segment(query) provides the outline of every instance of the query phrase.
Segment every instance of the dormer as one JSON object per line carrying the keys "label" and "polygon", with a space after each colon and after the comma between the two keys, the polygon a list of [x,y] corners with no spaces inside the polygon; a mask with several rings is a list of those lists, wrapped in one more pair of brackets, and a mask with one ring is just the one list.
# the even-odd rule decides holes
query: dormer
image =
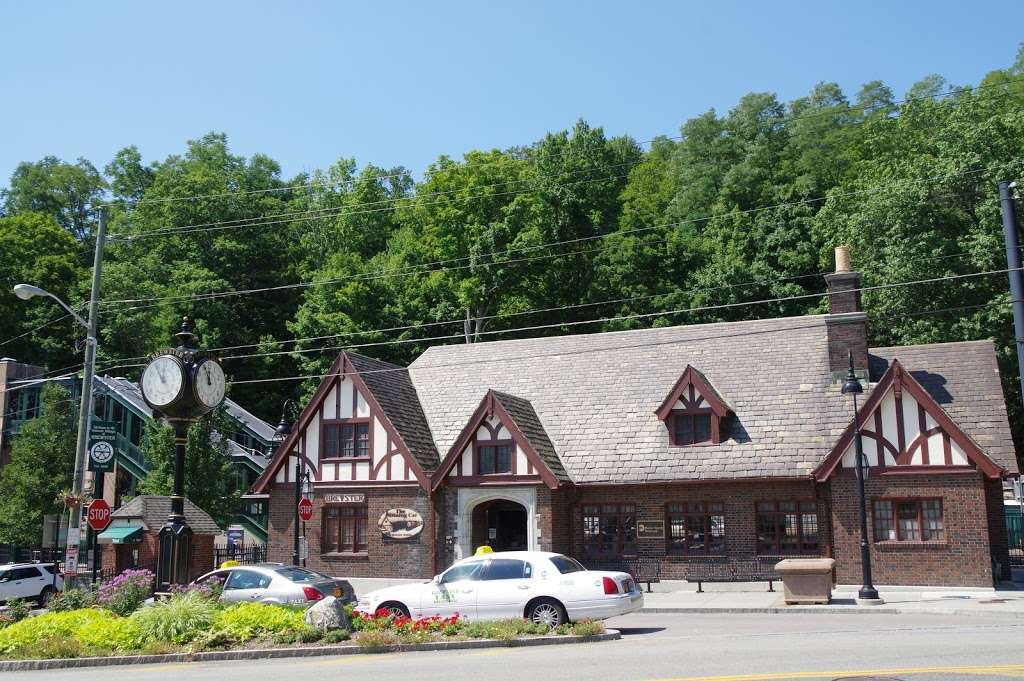
{"label": "dormer", "polygon": [[684,371],[669,394],[655,412],[659,419],[664,422],[668,431],[669,444],[676,447],[713,445],[721,442],[725,431],[723,420],[734,411],[703,374],[688,364]]}

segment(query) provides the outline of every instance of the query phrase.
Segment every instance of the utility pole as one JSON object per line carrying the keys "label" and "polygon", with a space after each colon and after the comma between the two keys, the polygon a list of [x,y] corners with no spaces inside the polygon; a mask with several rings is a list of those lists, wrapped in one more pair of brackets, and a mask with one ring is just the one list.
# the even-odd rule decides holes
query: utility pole
{"label": "utility pole", "polygon": [[1014,326],[1014,332],[1018,363],[1019,378],[1022,397],[1024,397],[1024,270],[1022,270],[1020,243],[1015,203],[1012,191],[1017,182],[1001,181],[999,185],[999,191],[1011,297]]}
{"label": "utility pole", "polygon": [[[107,206],[101,206],[100,211],[99,222],[95,246],[93,272],[89,305],[88,323],[82,384],[73,485],[73,492],[76,497],[81,498],[92,409],[92,387],[95,364],[96,342],[102,261],[106,235],[108,215]],[[77,572],[78,556],[82,510],[82,506],[72,506],[69,510],[70,515],[68,528],[65,559],[65,572],[70,574],[70,585],[74,584]]]}

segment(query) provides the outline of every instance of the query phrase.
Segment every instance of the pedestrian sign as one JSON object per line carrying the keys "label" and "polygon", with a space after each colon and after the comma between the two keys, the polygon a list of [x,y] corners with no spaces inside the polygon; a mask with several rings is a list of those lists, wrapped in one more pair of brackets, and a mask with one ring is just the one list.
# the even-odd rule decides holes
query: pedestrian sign
{"label": "pedestrian sign", "polygon": [[89,446],[89,461],[88,470],[95,472],[108,472],[113,470],[114,466],[116,437],[118,428],[117,423],[109,421],[93,420],[90,427]]}

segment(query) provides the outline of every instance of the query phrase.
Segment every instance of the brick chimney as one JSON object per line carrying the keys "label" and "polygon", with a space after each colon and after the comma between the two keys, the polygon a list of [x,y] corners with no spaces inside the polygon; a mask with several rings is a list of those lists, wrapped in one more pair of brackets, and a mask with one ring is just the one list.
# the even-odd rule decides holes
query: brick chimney
{"label": "brick chimney", "polygon": [[861,309],[861,278],[859,273],[850,270],[850,254],[848,246],[837,246],[835,250],[835,273],[825,275],[829,300],[828,316],[826,320],[828,340],[829,364],[833,378],[845,376],[848,366],[848,352],[853,351],[855,371],[867,373],[868,359],[866,329],[867,316]]}

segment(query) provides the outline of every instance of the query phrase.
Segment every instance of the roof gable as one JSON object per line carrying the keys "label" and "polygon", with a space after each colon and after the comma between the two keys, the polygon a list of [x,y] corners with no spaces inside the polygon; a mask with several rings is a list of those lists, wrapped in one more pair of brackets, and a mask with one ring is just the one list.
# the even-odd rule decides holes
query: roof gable
{"label": "roof gable", "polygon": [[[655,412],[661,420],[665,420],[678,402],[682,401],[688,408],[708,408],[718,417],[724,417],[733,410],[701,372],[688,364],[668,395]],[[694,388],[693,395],[689,391],[690,387]]]}
{"label": "roof gable", "polygon": [[[939,434],[956,443],[970,464],[989,477],[999,477],[1006,471],[984,453],[980,447],[956,424],[939,404],[903,366],[899,360],[894,358],[889,367],[858,411],[857,418],[861,425],[862,439],[866,436],[876,442],[875,464],[885,468],[887,459],[891,459],[894,465],[912,470],[915,452],[920,447],[926,453],[929,436]],[[831,451],[814,472],[815,479],[822,481],[827,479],[842,465],[844,456],[855,439],[854,424],[852,420]],[[904,392],[911,396],[921,409],[920,429],[916,437],[908,441],[904,433],[906,426],[902,401]],[[882,411],[883,405],[889,395],[893,396],[897,437],[895,445],[881,434],[883,418]],[[938,466],[951,466],[948,441],[944,461]],[[936,425],[928,428],[927,417],[932,419]]]}
{"label": "roof gable", "polygon": [[253,493],[262,493],[295,448],[297,442],[319,411],[325,399],[337,380],[343,377],[350,378],[369,404],[372,411],[380,415],[381,421],[394,440],[401,455],[406,458],[417,482],[425,489],[429,489],[430,481],[429,472],[436,467],[438,458],[423,417],[418,398],[405,368],[343,350],[338,356],[318,387],[312,399],[306,404],[287,438],[278,448],[271,462],[252,488]]}
{"label": "roof gable", "polygon": [[506,428],[534,466],[543,482],[552,489],[557,488],[561,482],[569,480],[554,448],[532,406],[527,400],[489,389],[432,477],[432,489],[437,489],[473,439],[478,428],[491,416],[496,417]]}

